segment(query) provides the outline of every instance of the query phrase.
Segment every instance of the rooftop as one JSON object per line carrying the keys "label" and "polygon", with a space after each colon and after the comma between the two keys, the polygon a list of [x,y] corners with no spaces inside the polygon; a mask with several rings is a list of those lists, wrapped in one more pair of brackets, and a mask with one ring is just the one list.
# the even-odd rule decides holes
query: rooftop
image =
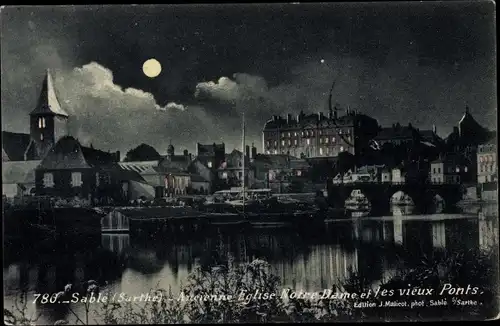
{"label": "rooftop", "polygon": [[50,114],[58,115],[68,117],[68,114],[61,107],[59,102],[57,98],[51,73],[49,69],[47,69],[45,78],[42,84],[42,88],[40,94],[36,108],[30,113],[31,115]]}

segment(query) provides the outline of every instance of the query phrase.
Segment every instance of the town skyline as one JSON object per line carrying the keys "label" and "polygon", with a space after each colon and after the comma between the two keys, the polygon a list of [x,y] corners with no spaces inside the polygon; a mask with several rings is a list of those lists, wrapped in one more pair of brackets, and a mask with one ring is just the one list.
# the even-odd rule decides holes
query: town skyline
{"label": "town skyline", "polygon": [[[493,18],[487,8],[489,3],[440,5],[428,2],[418,8],[407,5],[333,4],[329,7],[300,5],[250,6],[205,6],[141,7],[130,8],[101,6],[93,10],[76,10],[71,7],[55,7],[48,9],[21,7],[4,13],[2,41],[3,74],[2,79],[2,130],[27,133],[28,113],[35,107],[45,69],[50,68],[54,73],[55,85],[61,105],[70,115],[70,133],[84,143],[105,150],[126,152],[142,143],[149,144],[164,154],[171,141],[179,153],[185,148],[194,153],[197,143],[225,143],[228,149],[241,148],[241,111],[246,112],[248,146],[254,143],[261,151],[263,126],[274,115],[327,112],[328,93],[332,80],[338,80],[332,101],[343,109],[350,107],[375,118],[383,128],[398,123],[428,130],[435,124],[440,137],[446,137],[461,118],[467,105],[480,124],[491,129],[495,129],[494,50],[489,39],[494,37]],[[154,57],[164,66],[158,78],[149,78],[141,72],[142,62]],[[317,22],[327,7],[338,11],[328,23]],[[211,10],[228,17],[227,26],[210,27],[217,17]],[[274,17],[280,8],[283,21],[264,25],[265,17]],[[444,27],[439,17],[444,17],[452,27]],[[153,19],[139,19],[139,10]],[[298,8],[305,8],[308,16],[303,18]],[[203,17],[205,22],[189,20],[194,17]],[[265,30],[273,31],[274,35],[262,36]],[[304,23],[293,25],[301,16]],[[181,13],[187,17],[182,19],[174,13]],[[167,30],[176,32],[162,37]],[[375,32],[367,34],[367,26]],[[402,27],[395,32],[391,26]],[[434,36],[423,32],[433,30]]]}

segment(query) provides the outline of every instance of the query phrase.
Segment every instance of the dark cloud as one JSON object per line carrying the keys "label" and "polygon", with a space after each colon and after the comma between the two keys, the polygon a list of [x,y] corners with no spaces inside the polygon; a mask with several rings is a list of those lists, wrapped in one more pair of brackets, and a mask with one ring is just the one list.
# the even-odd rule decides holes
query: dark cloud
{"label": "dark cloud", "polygon": [[[492,3],[425,3],[373,4],[291,5],[142,7],[138,6],[60,7],[18,7],[2,11],[2,129],[28,132],[28,114],[35,105],[46,68],[56,69],[58,91],[63,106],[72,112],[72,128],[81,138],[105,149],[124,150],[144,142],[153,145],[162,153],[170,141],[193,150],[196,142],[225,141],[229,147],[240,147],[241,114],[245,111],[248,128],[248,139],[260,145],[262,125],[274,114],[325,111],[330,84],[337,79],[333,100],[340,106],[355,108],[378,119],[381,124],[412,122],[423,129],[435,124],[444,136],[460,118],[467,103],[479,122],[489,127],[495,127],[496,113],[495,29]],[[163,64],[162,74],[153,80],[141,73],[142,62],[154,57]]]}

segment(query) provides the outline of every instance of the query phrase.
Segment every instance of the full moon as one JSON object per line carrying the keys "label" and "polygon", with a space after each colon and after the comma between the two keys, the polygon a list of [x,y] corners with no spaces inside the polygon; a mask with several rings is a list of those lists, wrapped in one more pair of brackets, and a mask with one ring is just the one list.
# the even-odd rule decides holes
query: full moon
{"label": "full moon", "polygon": [[146,61],[145,61],[143,65],[143,71],[145,75],[151,78],[157,77],[161,72],[162,69],[159,61],[155,59],[150,59]]}

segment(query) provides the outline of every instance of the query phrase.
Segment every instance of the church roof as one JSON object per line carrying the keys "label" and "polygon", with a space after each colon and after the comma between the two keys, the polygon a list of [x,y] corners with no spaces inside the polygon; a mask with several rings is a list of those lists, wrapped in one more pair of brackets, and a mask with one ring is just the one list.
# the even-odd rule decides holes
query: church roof
{"label": "church roof", "polygon": [[29,114],[33,115],[46,114],[51,114],[63,116],[68,117],[68,115],[61,107],[57,98],[52,77],[49,69],[47,69],[46,75],[42,84],[42,88],[36,108]]}
{"label": "church roof", "polygon": [[25,157],[24,155],[27,148],[30,143],[30,136],[29,134],[9,132],[7,131],[2,131],[2,161],[24,161]]}
{"label": "church roof", "polygon": [[40,164],[41,169],[69,169],[99,167],[116,164],[117,159],[114,153],[110,153],[87,147],[82,146],[77,139],[70,136],[64,136],[49,151]]}

